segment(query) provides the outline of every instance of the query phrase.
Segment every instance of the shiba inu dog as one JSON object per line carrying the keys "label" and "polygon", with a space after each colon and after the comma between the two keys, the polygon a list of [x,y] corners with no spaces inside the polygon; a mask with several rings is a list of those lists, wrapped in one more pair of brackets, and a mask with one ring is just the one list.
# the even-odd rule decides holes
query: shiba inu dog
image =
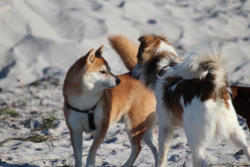
{"label": "shiba inu dog", "polygon": [[86,166],[91,167],[95,167],[95,159],[97,150],[105,136],[106,133],[111,124],[120,120],[125,123],[125,125],[131,144],[131,153],[127,161],[124,165],[126,167],[132,166],[141,149],[141,142],[142,140],[148,145],[152,152],[156,162],[157,156],[157,145],[154,139],[154,126],[156,117],[155,108],[156,102],[153,93],[137,80],[133,78],[128,74],[116,76],[111,73],[109,65],[102,56],[103,46],[96,50],[92,49],[84,56],[79,59],[71,66],[66,75],[63,88],[64,102],[64,112],[66,123],[70,132],[71,141],[73,148],[76,167],[82,166],[82,135],[83,131],[87,133],[94,133],[94,139],[88,154]]}
{"label": "shiba inu dog", "polygon": [[[231,139],[237,145],[243,149],[248,159],[250,159],[250,153],[248,148],[245,134],[238,123],[236,114],[229,93],[230,88],[227,83],[226,77],[220,57],[217,53],[206,52],[193,54],[188,56],[183,60],[177,55],[173,46],[163,36],[146,35],[139,38],[140,44],[137,56],[138,62],[131,71],[132,76],[139,79],[148,87],[155,91],[157,102],[157,112],[159,124],[159,153],[157,166],[161,167],[165,166],[165,161],[169,146],[174,130],[177,126],[183,125],[187,137],[188,143],[193,155],[193,166],[207,166],[205,148],[209,141],[215,138]],[[123,38],[124,42],[126,38],[115,36],[111,42],[123,44],[120,48],[126,48],[126,44],[120,43],[118,39]],[[127,55],[131,56],[131,54],[124,55],[119,51],[121,57],[126,58]]]}

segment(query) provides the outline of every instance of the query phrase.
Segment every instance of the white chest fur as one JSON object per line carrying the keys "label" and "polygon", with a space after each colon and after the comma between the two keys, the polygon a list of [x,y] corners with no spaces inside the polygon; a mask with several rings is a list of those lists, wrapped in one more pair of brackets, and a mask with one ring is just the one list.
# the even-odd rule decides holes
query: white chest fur
{"label": "white chest fur", "polygon": [[101,97],[101,94],[83,94],[85,95],[77,96],[71,96],[68,98],[68,102],[71,106],[80,110],[86,110],[91,108],[95,105],[96,105],[98,101]]}
{"label": "white chest fur", "polygon": [[89,127],[91,126],[90,124],[94,123],[95,127],[97,128],[99,127],[101,123],[103,110],[102,107],[102,101],[100,100],[99,99],[98,104],[93,104],[91,107],[95,106],[93,110],[90,110],[87,112],[95,114],[94,115],[94,119],[93,122],[90,122],[89,114],[87,113],[82,113],[78,112],[73,109],[69,109],[70,114],[69,115],[68,121],[71,127],[76,131],[80,133],[82,133],[82,131],[86,131],[84,132],[88,133],[94,130]]}
{"label": "white chest fur", "polygon": [[82,133],[82,131],[89,132],[91,131],[89,124],[88,114],[80,113],[73,110],[70,110],[70,113],[68,121],[73,130],[79,133]]}

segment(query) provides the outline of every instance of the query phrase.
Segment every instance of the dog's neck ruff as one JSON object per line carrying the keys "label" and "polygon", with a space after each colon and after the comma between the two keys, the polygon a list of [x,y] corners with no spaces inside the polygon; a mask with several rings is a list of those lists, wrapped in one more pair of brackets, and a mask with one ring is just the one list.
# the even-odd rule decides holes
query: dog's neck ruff
{"label": "dog's neck ruff", "polygon": [[88,114],[88,116],[89,126],[91,130],[95,130],[96,128],[94,121],[94,112],[90,112],[91,110],[95,110],[96,107],[99,101],[98,99],[98,101],[92,108],[85,110],[81,110],[70,105],[69,103],[65,102],[65,104],[67,107],[67,108],[80,113],[84,114]]}

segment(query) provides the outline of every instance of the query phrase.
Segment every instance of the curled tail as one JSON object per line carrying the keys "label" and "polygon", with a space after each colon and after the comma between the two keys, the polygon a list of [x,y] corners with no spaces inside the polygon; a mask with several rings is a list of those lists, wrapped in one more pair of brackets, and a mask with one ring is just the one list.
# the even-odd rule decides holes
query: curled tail
{"label": "curled tail", "polygon": [[129,70],[133,70],[131,69],[136,65],[137,61],[138,46],[133,42],[127,38],[121,35],[112,35],[114,36],[110,36],[108,39],[110,43],[113,48],[118,54],[121,58],[125,65]]}
{"label": "curled tail", "polygon": [[178,76],[183,78],[184,79],[204,79],[213,82],[216,88],[220,88],[227,85],[225,69],[224,71],[224,65],[220,53],[212,50],[207,50],[205,51],[190,54],[185,57],[183,61],[173,68],[167,73],[167,77],[174,76]]}

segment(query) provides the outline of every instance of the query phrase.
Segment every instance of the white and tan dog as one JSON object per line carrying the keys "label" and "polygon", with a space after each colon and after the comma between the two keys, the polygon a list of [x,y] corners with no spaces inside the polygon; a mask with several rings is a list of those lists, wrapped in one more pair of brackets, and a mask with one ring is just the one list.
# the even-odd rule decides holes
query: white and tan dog
{"label": "white and tan dog", "polygon": [[95,159],[97,150],[101,143],[110,125],[120,120],[124,122],[131,144],[131,148],[132,150],[129,158],[124,165],[126,167],[132,166],[141,149],[141,141],[143,140],[150,148],[153,153],[156,162],[157,159],[157,145],[154,139],[154,126],[156,117],[155,108],[156,102],[153,93],[137,80],[133,78],[128,74],[116,76],[111,73],[110,68],[102,55],[103,46],[96,51],[93,49],[89,51],[86,55],[82,57],[73,64],[68,71],[65,79],[63,88],[64,102],[64,111],[66,123],[70,131],[71,142],[73,147],[75,162],[75,166],[78,167],[82,166],[82,134],[84,130],[87,133],[94,133],[94,138],[87,159],[86,166],[91,167],[95,167]]}
{"label": "white and tan dog", "polygon": [[[158,166],[162,167],[165,166],[165,161],[174,129],[179,125],[183,125],[187,137],[188,143],[193,155],[193,166],[198,167],[203,166],[207,166],[205,151],[207,144],[214,139],[229,139],[243,149],[248,159],[250,159],[250,153],[247,144],[246,136],[242,129],[238,123],[236,114],[228,91],[229,87],[226,80],[226,76],[220,58],[219,54],[211,52],[200,52],[187,56],[183,61],[178,57],[173,46],[164,37],[152,35],[146,35],[139,38],[140,45],[137,57],[139,61],[132,70],[131,73],[135,78],[139,78],[145,85],[155,91],[157,102],[157,110],[159,125],[159,136],[158,140],[159,144]],[[118,54],[125,59],[126,55]]]}

